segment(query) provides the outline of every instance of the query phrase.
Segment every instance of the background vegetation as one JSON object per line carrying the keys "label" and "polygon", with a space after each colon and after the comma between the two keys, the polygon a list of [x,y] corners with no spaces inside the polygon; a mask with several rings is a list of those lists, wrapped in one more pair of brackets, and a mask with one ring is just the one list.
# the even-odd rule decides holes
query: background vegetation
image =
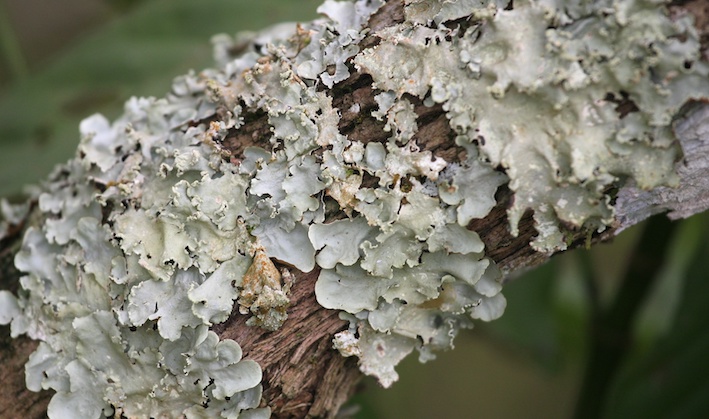
{"label": "background vegetation", "polygon": [[[414,355],[399,367],[401,380],[390,390],[380,390],[372,380],[364,380],[361,392],[350,405],[357,418],[518,418],[593,417],[602,412],[609,418],[633,417],[694,418],[709,414],[709,302],[707,216],[671,224],[656,220],[623,233],[615,243],[555,257],[552,262],[511,280],[504,292],[508,299],[508,311],[501,319],[461,335],[456,342],[456,350],[440,354],[437,360],[421,366]],[[279,21],[313,19],[319,0],[63,0],[59,2],[40,0],[0,0],[0,196],[19,198],[23,185],[39,182],[57,164],[71,157],[78,142],[78,122],[96,111],[113,118],[120,114],[123,102],[132,95],[161,96],[168,91],[173,76],[211,66],[210,35],[258,29]],[[582,379],[589,368],[600,381]]]}

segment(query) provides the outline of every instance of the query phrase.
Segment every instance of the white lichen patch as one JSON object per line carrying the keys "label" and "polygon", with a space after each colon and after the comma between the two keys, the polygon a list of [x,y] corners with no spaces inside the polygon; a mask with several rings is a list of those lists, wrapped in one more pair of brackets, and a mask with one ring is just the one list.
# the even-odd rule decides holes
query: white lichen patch
{"label": "white lichen patch", "polygon": [[[467,142],[477,142],[483,156],[493,165],[504,168],[516,197],[509,211],[511,231],[516,235],[518,222],[526,210],[533,209],[539,235],[532,244],[539,251],[551,251],[565,248],[563,223],[579,228],[602,229],[613,220],[613,209],[606,190],[619,179],[632,178],[642,189],[675,184],[674,165],[680,155],[671,130],[672,118],[686,101],[709,96],[709,66],[699,60],[697,35],[689,18],[671,21],[656,2],[639,0],[575,1],[515,1],[511,8],[506,1],[466,1],[462,2],[407,0],[406,22],[379,32],[380,44],[358,54],[354,61],[360,70],[372,75],[376,87],[400,98],[406,93],[444,106],[452,128]],[[465,26],[455,21],[463,16],[478,17]],[[459,200],[454,196],[447,196],[447,203]]]}
{"label": "white lichen patch", "polygon": [[[19,296],[0,291],[0,323],[10,323],[13,337],[23,333],[42,341],[26,366],[28,388],[56,390],[48,411],[51,418],[123,415],[130,417],[268,417],[269,409],[259,409],[261,369],[254,361],[242,360],[238,343],[220,338],[208,328],[234,315],[248,316],[247,324],[275,331],[287,320],[291,272],[320,270],[314,293],[324,308],[340,310],[351,326],[334,337],[334,346],[346,356],[358,356],[361,370],[388,386],[398,378],[394,366],[416,349],[422,362],[432,359],[436,350],[452,348],[455,335],[476,320],[491,321],[504,312],[500,270],[487,255],[479,235],[467,228],[472,220],[485,217],[495,205],[495,191],[507,181],[515,196],[509,215],[513,233],[524,211],[533,209],[539,234],[533,246],[546,251],[564,247],[564,224],[599,230],[614,218],[608,189],[627,176],[646,189],[674,181],[673,166],[678,154],[670,127],[672,117],[688,99],[708,95],[707,66],[697,60],[697,39],[688,20],[669,21],[652,1],[572,1],[568,2],[516,1],[510,9],[506,1],[405,1],[406,22],[379,31],[377,45],[360,51],[368,19],[383,3],[375,0],[327,1],[319,10],[325,17],[307,25],[286,25],[256,35],[241,56],[231,57],[231,38],[215,37],[217,59],[223,68],[179,77],[165,99],[130,99],[121,118],[112,123],[98,114],[80,123],[82,138],[77,157],[57,169],[37,197],[39,222],[28,228],[14,264],[23,274]],[[338,129],[341,112],[360,112],[359,108],[335,109],[326,89],[350,77],[353,66],[373,76],[377,109],[370,116],[384,122],[389,138],[381,142],[346,137]],[[416,106],[441,105],[467,158],[452,163],[423,148]],[[262,116],[270,128],[243,151],[230,143],[246,123]],[[0,238],[25,210],[1,204]],[[625,114],[615,111],[618,103],[631,110]]]}
{"label": "white lichen patch", "polygon": [[21,224],[24,219],[30,210],[30,203],[13,204],[3,198],[0,201],[0,241],[10,234],[11,226]]}
{"label": "white lichen patch", "polygon": [[[171,96],[161,100],[145,99],[129,101],[124,116],[111,125],[97,115],[82,122],[82,141],[78,157],[57,169],[38,198],[45,223],[29,228],[14,263],[25,274],[18,300],[3,291],[2,322],[11,324],[13,336],[24,333],[42,342],[27,364],[27,384],[31,390],[55,389],[47,414],[53,418],[111,415],[134,417],[235,417],[243,410],[267,418],[269,409],[259,409],[261,369],[253,360],[241,360],[241,349],[235,341],[221,341],[207,326],[228,319],[251,258],[246,252],[252,240],[242,219],[250,212],[246,205],[247,176],[237,174],[235,166],[224,160],[218,150],[203,141],[204,126],[194,128],[170,122],[185,97]],[[183,106],[197,109],[206,100],[196,97]]]}

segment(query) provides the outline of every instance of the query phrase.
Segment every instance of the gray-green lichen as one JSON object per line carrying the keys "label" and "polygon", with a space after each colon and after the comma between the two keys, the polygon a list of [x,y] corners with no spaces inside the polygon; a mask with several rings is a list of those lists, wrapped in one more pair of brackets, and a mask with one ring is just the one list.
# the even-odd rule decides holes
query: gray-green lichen
{"label": "gray-green lichen", "polygon": [[[286,321],[293,270],[321,270],[315,288],[317,300],[324,308],[340,310],[351,326],[334,337],[334,345],[344,356],[358,356],[361,370],[388,386],[397,378],[394,366],[415,348],[421,361],[432,359],[434,350],[451,348],[456,334],[477,319],[488,321],[499,317],[505,308],[500,271],[488,256],[477,233],[466,229],[471,220],[485,217],[494,206],[497,188],[507,182],[516,196],[508,214],[513,234],[523,212],[533,209],[539,235],[532,245],[543,252],[563,248],[565,227],[601,229],[613,220],[612,200],[606,191],[628,177],[645,189],[674,181],[673,166],[679,155],[671,129],[672,117],[688,99],[709,95],[706,64],[697,60],[697,38],[688,19],[669,20],[653,1],[516,1],[511,8],[507,1],[405,1],[405,21],[377,32],[377,45],[360,51],[368,17],[382,5],[381,0],[327,1],[318,9],[325,17],[308,25],[286,25],[252,36],[248,49],[237,58],[230,55],[234,41],[224,35],[214,39],[221,68],[179,77],[165,99],[130,99],[122,117],[113,123],[96,114],[81,123],[82,140],[76,158],[56,170],[37,198],[43,222],[28,229],[14,264],[24,273],[18,297],[0,291],[0,323],[12,323],[13,336],[24,333],[42,342],[26,366],[28,388],[56,390],[48,411],[51,418],[113,414],[134,417],[266,417],[269,408],[259,408],[261,369],[254,361],[242,360],[238,342],[220,339],[209,327],[234,315],[249,315],[248,324],[275,331]],[[378,108],[371,116],[384,122],[389,138],[382,143],[349,139],[338,130],[341,112],[359,112],[359,106],[336,110],[326,89],[348,78],[353,67],[373,77]],[[414,99],[428,105],[441,104],[466,158],[452,163],[420,148]],[[260,113],[266,115],[271,134],[234,156],[224,146],[250,116]],[[1,210],[10,224],[18,219],[21,210],[3,204]],[[336,218],[327,208],[333,201],[340,207]],[[279,271],[274,260],[290,267]]]}
{"label": "gray-green lichen", "polygon": [[[517,234],[517,224],[526,210],[533,209],[539,235],[532,244],[540,252],[565,248],[563,224],[591,230],[602,229],[614,219],[611,198],[606,192],[619,178],[631,178],[643,189],[677,182],[673,168],[680,155],[671,130],[672,117],[688,99],[707,98],[709,67],[699,60],[697,35],[688,16],[673,21],[663,14],[662,1],[626,0],[585,1],[516,1],[508,11],[505,2],[468,1],[464,2],[406,0],[407,21],[380,32],[381,43],[355,57],[357,68],[374,76],[375,86],[400,98],[406,93],[443,106],[451,125],[463,143],[475,142],[487,162],[504,168],[516,197],[508,213],[513,234]],[[470,25],[455,20],[470,15],[478,16]]]}

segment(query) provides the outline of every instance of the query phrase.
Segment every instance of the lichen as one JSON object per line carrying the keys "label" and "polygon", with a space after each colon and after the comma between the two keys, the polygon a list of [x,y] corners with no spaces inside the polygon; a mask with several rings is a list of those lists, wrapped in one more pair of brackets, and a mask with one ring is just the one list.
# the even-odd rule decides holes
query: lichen
{"label": "lichen", "polygon": [[142,417],[214,416],[233,417],[245,409],[267,416],[268,410],[259,410],[261,369],[253,360],[241,360],[241,349],[235,341],[221,341],[207,326],[227,319],[238,293],[238,286],[252,259],[242,251],[253,241],[241,219],[247,214],[244,178],[204,138],[204,128],[168,127],[179,97],[162,100],[131,100],[123,117],[112,124],[95,115],[81,123],[83,139],[78,157],[57,169],[38,199],[45,223],[29,228],[14,262],[25,275],[21,279],[22,290],[18,300],[3,291],[3,323],[11,319],[12,336],[24,333],[42,342],[27,364],[27,383],[30,390],[53,389],[57,392],[48,408],[49,417],[97,417],[108,414]]}
{"label": "lichen", "polygon": [[[334,346],[345,356],[358,356],[361,370],[388,386],[397,379],[395,365],[416,349],[422,362],[432,359],[436,350],[452,348],[455,335],[475,320],[492,321],[504,312],[500,270],[488,256],[477,232],[467,229],[472,220],[485,217],[496,204],[496,190],[507,182],[515,197],[508,216],[513,235],[523,214],[532,209],[539,234],[532,245],[541,252],[562,249],[567,228],[603,229],[614,219],[609,189],[628,178],[645,188],[675,182],[673,167],[679,155],[671,129],[672,117],[687,100],[709,95],[706,63],[698,62],[696,37],[687,18],[671,22],[653,2],[637,1],[450,1],[406,0],[404,22],[378,31],[373,46],[360,50],[369,17],[382,5],[382,1],[326,2],[317,10],[325,16],[311,24],[285,25],[252,36],[240,55],[231,57],[232,43],[245,43],[245,36],[215,38],[218,69],[178,77],[166,98],[134,98],[126,103],[124,115],[112,123],[100,115],[89,116],[80,126],[82,138],[76,157],[56,170],[37,197],[40,222],[28,228],[14,265],[24,274],[18,297],[0,291],[0,323],[10,323],[13,337],[23,333],[42,341],[26,366],[29,389],[55,389],[49,417],[119,415],[134,417],[267,417],[269,408],[259,408],[261,369],[253,360],[241,360],[241,349],[235,341],[220,339],[209,327],[232,316],[248,316],[247,324],[275,331],[287,320],[292,272],[320,270],[314,293],[323,308],[341,310],[350,327],[334,336]],[[351,139],[339,132],[340,113],[326,89],[346,80],[355,68],[373,78],[377,108],[370,116],[383,122],[388,138],[382,142]],[[416,106],[442,106],[464,159],[450,162],[423,148]],[[228,145],[250,119],[265,117],[271,132],[234,155]],[[23,213],[3,203],[0,238]],[[363,112],[355,103],[346,112]]]}
{"label": "lichen", "polygon": [[[600,231],[613,220],[613,209],[607,190],[619,179],[631,178],[643,189],[675,184],[674,163],[681,157],[671,131],[672,118],[688,100],[706,98],[709,93],[709,66],[699,60],[697,35],[688,17],[670,21],[656,1],[631,0],[581,1],[517,1],[509,8],[506,2],[435,2],[406,0],[407,21],[378,32],[380,43],[355,57],[357,68],[372,75],[376,87],[406,101],[405,93],[444,107],[451,126],[460,136],[459,143],[477,144],[482,156],[494,166],[504,168],[516,198],[508,212],[512,233],[517,235],[517,224],[527,210],[533,210],[539,234],[532,244],[537,250],[548,252],[565,248],[565,226]],[[463,26],[456,20],[469,14],[478,18]]]}

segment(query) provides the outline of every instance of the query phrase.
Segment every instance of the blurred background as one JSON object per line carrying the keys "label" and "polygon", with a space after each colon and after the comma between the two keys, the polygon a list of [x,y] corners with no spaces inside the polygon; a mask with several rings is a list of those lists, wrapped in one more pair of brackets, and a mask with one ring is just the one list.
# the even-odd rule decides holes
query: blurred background
{"label": "blurred background", "polygon": [[[399,366],[400,381],[386,391],[367,378],[346,410],[359,419],[420,418],[544,418],[595,417],[690,418],[709,417],[709,252],[706,214],[677,223],[654,220],[624,232],[614,243],[556,256],[550,263],[509,280],[504,290],[509,305],[503,318],[459,335],[455,350],[439,354],[437,360],[421,365],[414,354]],[[38,183],[56,164],[71,158],[78,143],[78,123],[97,111],[112,119],[120,115],[123,102],[132,96],[163,96],[175,75],[212,66],[210,38],[213,34],[255,30],[280,21],[305,21],[314,18],[318,0],[65,0],[0,0],[0,196],[19,199],[24,185]]]}

